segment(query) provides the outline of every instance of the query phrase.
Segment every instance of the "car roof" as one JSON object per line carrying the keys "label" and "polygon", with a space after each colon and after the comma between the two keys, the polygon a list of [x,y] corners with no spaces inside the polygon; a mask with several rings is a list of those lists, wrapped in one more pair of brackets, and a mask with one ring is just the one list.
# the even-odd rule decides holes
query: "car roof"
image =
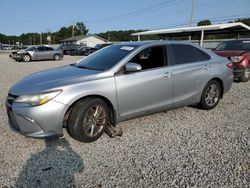
{"label": "car roof", "polygon": [[250,39],[240,39],[236,40],[232,40],[222,41],[225,42],[229,42],[236,41],[234,42],[241,41],[250,41]]}
{"label": "car roof", "polygon": [[130,46],[128,45],[135,46],[140,46],[153,45],[157,45],[172,44],[191,44],[191,43],[187,41],[183,41],[169,40],[152,40],[150,41],[140,41],[126,42],[122,42],[114,44],[116,45],[123,45]]}

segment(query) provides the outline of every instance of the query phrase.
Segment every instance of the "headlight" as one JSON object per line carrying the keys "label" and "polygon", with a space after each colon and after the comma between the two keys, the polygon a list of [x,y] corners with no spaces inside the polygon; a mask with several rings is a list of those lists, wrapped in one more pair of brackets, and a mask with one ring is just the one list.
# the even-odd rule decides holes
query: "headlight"
{"label": "headlight", "polygon": [[231,56],[230,60],[232,61],[230,62],[237,63],[235,62],[240,62],[243,58],[243,56]]}
{"label": "headlight", "polygon": [[37,106],[42,105],[46,103],[54,98],[62,92],[62,90],[57,90],[55,91],[49,92],[47,93],[43,93],[31,95],[24,95],[19,97],[14,100],[15,103],[26,103],[32,106]]}

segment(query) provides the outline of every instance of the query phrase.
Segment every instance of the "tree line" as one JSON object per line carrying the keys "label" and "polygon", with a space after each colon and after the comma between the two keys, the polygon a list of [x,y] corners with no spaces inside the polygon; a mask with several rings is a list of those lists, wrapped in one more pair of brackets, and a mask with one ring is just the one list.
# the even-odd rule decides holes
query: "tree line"
{"label": "tree line", "polygon": [[[83,22],[78,22],[74,25],[70,26],[66,27],[67,26],[61,27],[58,31],[54,32],[40,33],[24,33],[19,36],[8,36],[0,33],[0,43],[7,44],[15,45],[17,41],[20,44],[26,45],[47,44],[56,44],[60,43],[61,40],[68,38],[72,36],[84,35],[88,34],[89,31]],[[121,41],[133,41],[138,39],[130,34],[144,31],[146,30],[121,30],[119,31],[109,31],[96,34],[96,35],[105,39],[112,42]],[[151,35],[153,36],[148,35],[150,36],[143,36],[142,35],[141,40],[157,40],[161,39],[161,37],[157,35]],[[212,25],[211,21],[207,19],[208,20],[202,20],[196,24],[199,26],[206,25]],[[233,22],[242,22],[249,26],[250,26],[250,18],[247,18],[243,19],[238,19]],[[232,37],[231,35],[225,35],[221,36],[217,36],[212,38],[216,38],[220,37],[223,38]],[[179,39],[187,39],[184,37],[179,37]],[[206,36],[210,39],[212,37]]]}

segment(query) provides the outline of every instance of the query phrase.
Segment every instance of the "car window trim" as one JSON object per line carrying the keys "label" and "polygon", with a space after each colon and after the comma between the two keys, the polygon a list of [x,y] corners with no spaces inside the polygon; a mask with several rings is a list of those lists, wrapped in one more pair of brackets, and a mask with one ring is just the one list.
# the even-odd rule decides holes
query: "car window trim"
{"label": "car window trim", "polygon": [[[211,55],[210,55],[196,47],[190,44],[177,44],[173,43],[175,44],[167,44],[168,51],[169,57],[170,55],[170,59],[169,63],[170,62],[169,66],[173,66],[184,65],[196,63],[202,62],[209,61],[212,59]],[[173,52],[171,45],[184,45],[192,47],[195,49],[195,54],[197,59],[197,51],[199,50],[205,53],[209,56],[209,59],[200,61],[201,60],[197,61],[193,61],[184,63],[176,64],[175,65],[175,61],[176,61],[174,57]]]}
{"label": "car window trim", "polygon": [[[166,44],[160,44],[158,45],[154,45],[146,46],[140,49],[137,53],[132,56],[127,60],[126,61],[115,73],[114,75],[120,76],[121,75],[132,74],[136,73],[149,71],[162,68],[165,68],[169,66],[168,58],[168,54]],[[130,73],[126,73],[124,69],[126,64],[137,55],[144,50],[148,48],[154,47],[158,47],[160,46],[164,48],[163,54],[164,52],[164,66],[160,67],[150,68],[152,69],[146,69],[139,71]]]}

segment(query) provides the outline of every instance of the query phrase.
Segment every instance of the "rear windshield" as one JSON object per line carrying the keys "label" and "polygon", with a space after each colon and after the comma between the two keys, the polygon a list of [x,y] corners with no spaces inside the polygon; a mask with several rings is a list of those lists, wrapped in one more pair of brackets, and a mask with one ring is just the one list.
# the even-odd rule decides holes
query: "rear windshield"
{"label": "rear windshield", "polygon": [[250,41],[225,41],[221,43],[221,44],[215,49],[219,51],[232,50],[246,51],[250,51]]}
{"label": "rear windshield", "polygon": [[107,70],[111,68],[115,65],[126,56],[134,50],[137,46],[133,45],[129,46],[119,45],[114,45],[107,47],[100,50],[96,52],[85,58],[76,64],[74,65],[80,68],[92,69],[96,70],[100,70],[102,71]]}

